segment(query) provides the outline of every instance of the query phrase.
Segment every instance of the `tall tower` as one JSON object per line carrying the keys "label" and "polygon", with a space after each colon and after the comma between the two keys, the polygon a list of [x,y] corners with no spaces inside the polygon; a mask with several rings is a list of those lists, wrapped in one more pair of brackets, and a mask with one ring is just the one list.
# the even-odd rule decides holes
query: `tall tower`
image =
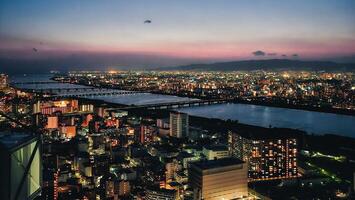
{"label": "tall tower", "polygon": [[173,137],[181,138],[186,137],[188,136],[189,128],[189,118],[187,114],[186,113],[172,112],[170,114],[170,136]]}
{"label": "tall tower", "polygon": [[41,191],[42,177],[40,146],[41,141],[39,137],[24,133],[6,133],[2,132],[0,135],[0,160],[4,163],[0,168],[0,178],[1,176],[0,185],[0,199],[33,199],[39,195]]}

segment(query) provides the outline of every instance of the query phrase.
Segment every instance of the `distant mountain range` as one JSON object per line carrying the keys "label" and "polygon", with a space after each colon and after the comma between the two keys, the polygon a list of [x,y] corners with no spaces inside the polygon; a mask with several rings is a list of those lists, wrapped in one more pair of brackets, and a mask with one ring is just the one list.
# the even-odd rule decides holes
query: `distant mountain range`
{"label": "distant mountain range", "polygon": [[202,70],[207,71],[234,71],[243,70],[247,71],[254,70],[303,70],[326,71],[355,71],[355,63],[339,63],[328,61],[306,61],[283,59],[269,59],[267,60],[247,60],[241,61],[221,62],[209,64],[194,64],[182,66],[173,67],[165,68],[160,68],[160,70],[189,70],[198,71]]}

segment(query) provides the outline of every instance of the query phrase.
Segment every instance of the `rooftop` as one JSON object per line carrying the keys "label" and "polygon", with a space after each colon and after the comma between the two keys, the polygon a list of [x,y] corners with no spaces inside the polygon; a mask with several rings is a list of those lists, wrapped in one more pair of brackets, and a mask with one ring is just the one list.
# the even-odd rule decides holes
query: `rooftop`
{"label": "rooftop", "polygon": [[192,164],[199,168],[203,170],[211,169],[223,167],[235,165],[238,165],[244,163],[244,162],[238,159],[234,158],[222,158],[224,159],[212,160],[208,160],[191,163]]}
{"label": "rooftop", "polygon": [[228,147],[227,146],[219,145],[215,145],[211,146],[204,146],[205,149],[213,151],[228,151]]}
{"label": "rooftop", "polygon": [[30,133],[20,132],[0,132],[0,148],[4,148],[5,149],[10,150],[23,144],[35,138],[36,136],[31,135]]}

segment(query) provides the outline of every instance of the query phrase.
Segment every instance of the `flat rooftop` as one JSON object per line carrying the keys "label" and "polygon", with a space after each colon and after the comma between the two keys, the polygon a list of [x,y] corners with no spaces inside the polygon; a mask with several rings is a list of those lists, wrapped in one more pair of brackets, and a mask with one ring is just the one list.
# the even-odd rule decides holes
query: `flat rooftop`
{"label": "flat rooftop", "polygon": [[205,149],[215,151],[228,151],[228,147],[223,145],[214,145],[212,146],[204,146]]}
{"label": "flat rooftop", "polygon": [[20,146],[35,138],[36,138],[36,136],[29,134],[31,133],[21,132],[0,132],[0,148],[10,150]]}
{"label": "flat rooftop", "polygon": [[238,165],[244,163],[244,162],[236,158],[225,158],[216,160],[211,160],[201,161],[192,163],[190,164],[194,165],[199,168],[203,170],[218,168],[223,167],[235,165]]}

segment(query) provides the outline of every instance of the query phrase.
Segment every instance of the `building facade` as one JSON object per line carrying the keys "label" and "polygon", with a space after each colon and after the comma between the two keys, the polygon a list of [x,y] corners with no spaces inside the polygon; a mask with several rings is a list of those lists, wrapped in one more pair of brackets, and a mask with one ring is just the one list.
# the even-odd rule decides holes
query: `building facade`
{"label": "building facade", "polygon": [[40,194],[42,182],[42,174],[40,146],[40,138],[26,133],[10,133],[8,134],[0,133],[0,160],[4,163],[0,168],[0,174],[1,178],[0,183],[0,199],[34,199]]}
{"label": "building facade", "polygon": [[233,158],[225,158],[223,159],[206,161],[202,161],[191,163],[189,170],[189,185],[193,190],[194,196],[194,200],[199,200],[203,199],[206,200],[229,199],[248,199],[248,180],[247,175],[248,171],[247,164],[239,159]]}
{"label": "building facade", "polygon": [[170,114],[170,136],[173,137],[181,138],[186,137],[188,136],[189,128],[189,118],[187,114],[186,113],[172,112]]}
{"label": "building facade", "polygon": [[259,137],[257,134],[253,135],[240,134],[232,132],[229,132],[229,139],[228,137],[230,154],[234,157],[238,158],[248,163],[249,170],[248,175],[249,180],[267,180],[289,178],[297,177],[298,173],[297,168],[297,138],[284,136],[277,137],[274,135],[270,137]]}
{"label": "building facade", "polygon": [[206,158],[206,159],[211,160],[224,158],[229,157],[229,152],[227,147],[225,146],[207,146],[202,148],[204,149],[202,150],[203,154]]}
{"label": "building facade", "polygon": [[159,189],[155,189],[151,188],[146,190],[146,194],[145,199],[148,200],[174,200],[178,199],[177,196],[177,192],[175,190]]}

